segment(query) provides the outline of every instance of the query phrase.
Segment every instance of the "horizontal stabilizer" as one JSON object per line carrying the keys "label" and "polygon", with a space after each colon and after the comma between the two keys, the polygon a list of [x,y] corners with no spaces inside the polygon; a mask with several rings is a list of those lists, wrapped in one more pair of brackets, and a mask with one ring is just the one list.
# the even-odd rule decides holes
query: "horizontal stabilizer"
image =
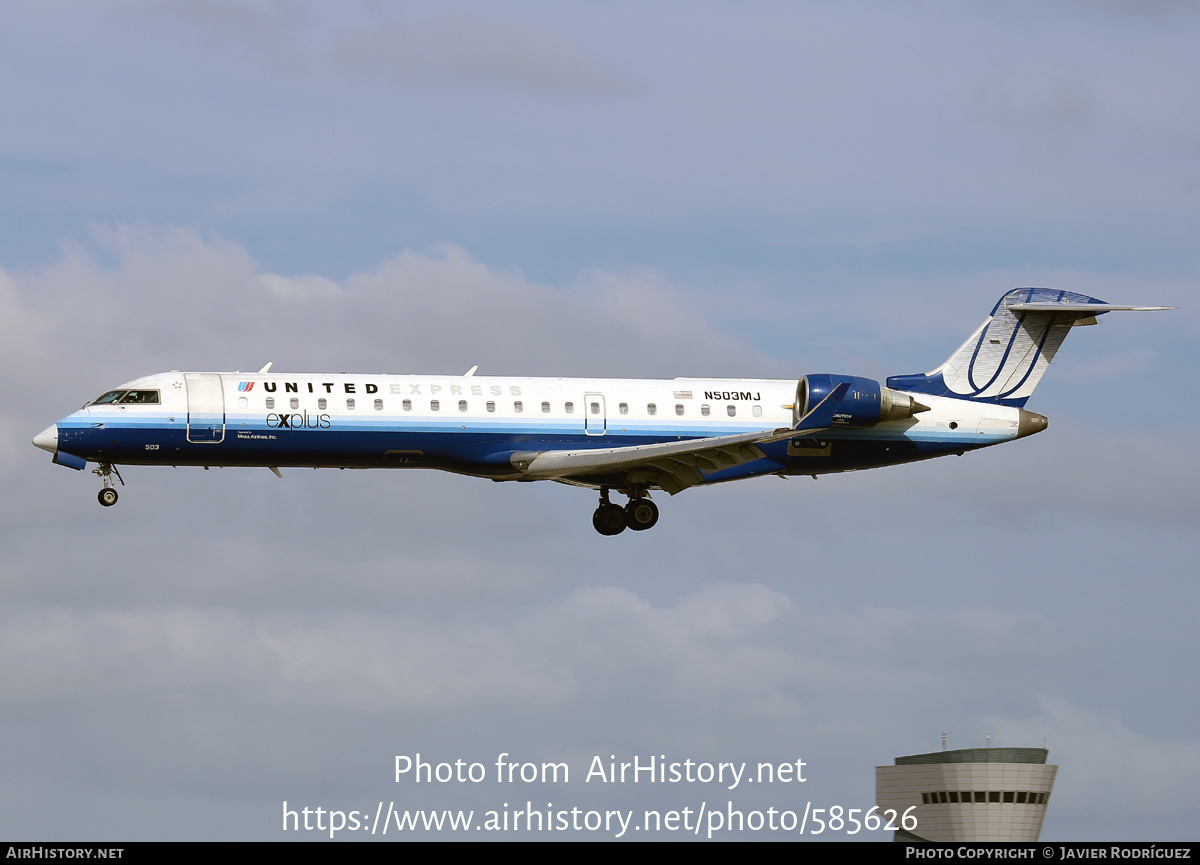
{"label": "horizontal stabilizer", "polygon": [[1006,308],[1013,311],[1040,312],[1064,312],[1088,314],[1115,311],[1162,311],[1176,308],[1165,306],[1154,306],[1142,307],[1101,303],[1063,303],[1026,302],[1006,304]]}

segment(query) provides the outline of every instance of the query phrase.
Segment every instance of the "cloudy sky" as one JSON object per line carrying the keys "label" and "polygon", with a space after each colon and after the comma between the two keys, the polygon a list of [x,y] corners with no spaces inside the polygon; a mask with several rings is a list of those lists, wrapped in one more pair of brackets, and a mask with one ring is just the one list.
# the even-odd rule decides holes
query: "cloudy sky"
{"label": "cloudy sky", "polygon": [[[62,2],[0,10],[0,362],[5,372],[0,424],[0,574],[0,835],[36,839],[281,839],[282,805],[331,809],[546,807],[695,809],[732,800],[740,808],[871,807],[875,765],[940,746],[1047,745],[1060,771],[1042,837],[1055,840],[1194,840],[1200,783],[1196,399],[1200,197],[1200,11],[1189,2],[518,3]],[[367,371],[669,377],[683,375],[797,378],[820,370],[880,377],[928,369],[946,358],[1008,288],[1044,284],[1123,302],[1180,306],[1175,312],[1116,316],[1072,336],[1028,407],[1051,417],[1048,433],[959,459],[811,480],[767,478],[665,498],[655,531],[603,539],[591,529],[592,493],[554,484],[508,485],[427,473],[128,468],[117,508],[96,505],[96,478],[55,466],[29,443],[36,432],[116,383],[167,368]],[[806,762],[804,786],[603,785],[582,782],[591,758]],[[568,762],[570,785],[395,784],[394,756],[418,753],[431,760]]]}

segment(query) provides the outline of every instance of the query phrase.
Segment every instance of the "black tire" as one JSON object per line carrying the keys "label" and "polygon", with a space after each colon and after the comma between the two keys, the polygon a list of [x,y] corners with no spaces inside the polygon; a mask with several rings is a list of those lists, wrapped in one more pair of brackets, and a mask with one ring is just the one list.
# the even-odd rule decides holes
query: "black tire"
{"label": "black tire", "polygon": [[601,504],[593,514],[593,526],[601,535],[610,536],[620,534],[626,527],[626,518],[624,509],[619,506],[611,504]]}
{"label": "black tire", "polygon": [[638,498],[630,501],[625,509],[626,523],[631,530],[642,531],[650,529],[657,523],[659,516],[659,511],[656,505],[648,498]]}
{"label": "black tire", "polygon": [[115,505],[118,499],[118,494],[116,490],[110,487],[107,487],[100,490],[97,497],[99,502],[102,506],[109,507]]}

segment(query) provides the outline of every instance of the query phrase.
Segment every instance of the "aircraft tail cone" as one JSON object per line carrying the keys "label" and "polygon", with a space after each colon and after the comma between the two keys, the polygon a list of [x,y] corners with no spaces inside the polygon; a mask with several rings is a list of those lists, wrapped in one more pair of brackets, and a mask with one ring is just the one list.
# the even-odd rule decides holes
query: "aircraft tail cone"
{"label": "aircraft tail cone", "polygon": [[1028,436],[1044,430],[1048,427],[1048,419],[1042,415],[1022,409],[1019,410],[1018,438]]}

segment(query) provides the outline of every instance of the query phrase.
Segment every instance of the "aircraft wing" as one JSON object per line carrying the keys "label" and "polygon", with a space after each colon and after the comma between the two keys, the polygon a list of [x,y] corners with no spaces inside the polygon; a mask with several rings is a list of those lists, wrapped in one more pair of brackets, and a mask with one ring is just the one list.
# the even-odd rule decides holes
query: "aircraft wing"
{"label": "aircraft wing", "polygon": [[514,453],[510,463],[529,476],[540,479],[565,479],[588,475],[634,475],[633,482],[653,483],[673,495],[690,486],[703,482],[705,473],[712,473],[766,457],[759,444],[795,436],[798,431],[791,428],[623,447]]}
{"label": "aircraft wing", "polygon": [[839,386],[799,421],[796,427],[623,447],[568,450],[527,451],[514,453],[510,459],[513,466],[535,479],[563,479],[589,475],[624,475],[631,483],[653,483],[673,495],[690,486],[704,482],[704,473],[713,473],[766,457],[759,445],[827,428],[834,412],[850,386],[844,383]]}

